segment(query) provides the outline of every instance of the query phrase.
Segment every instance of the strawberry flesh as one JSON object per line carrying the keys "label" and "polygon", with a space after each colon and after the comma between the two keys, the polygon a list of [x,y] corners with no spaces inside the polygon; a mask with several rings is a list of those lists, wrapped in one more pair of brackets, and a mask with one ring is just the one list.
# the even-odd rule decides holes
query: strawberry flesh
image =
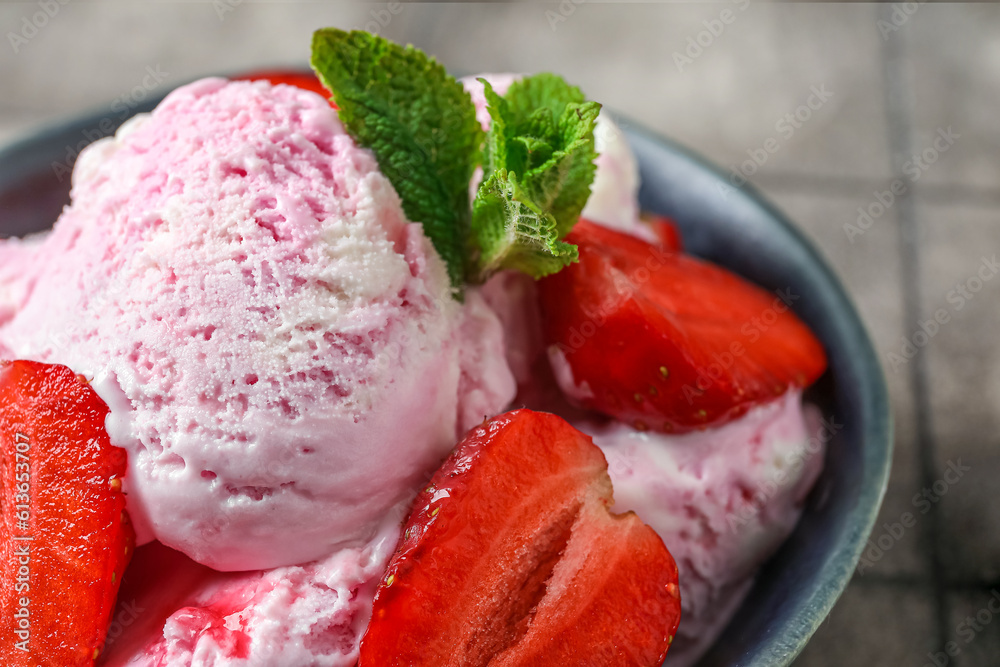
{"label": "strawberry flesh", "polygon": [[662,216],[652,215],[647,221],[654,232],[663,250],[671,252],[683,252],[683,247],[682,237],[679,229],[674,221],[669,218]]}
{"label": "strawberry flesh", "polygon": [[332,100],[330,91],[325,87],[314,73],[296,70],[267,70],[234,77],[238,81],[250,81],[265,80],[274,85],[289,85],[314,92],[329,100],[332,107],[337,108]]}
{"label": "strawberry flesh", "polygon": [[18,361],[0,364],[0,578],[3,616],[0,620],[0,662],[7,667],[35,667],[42,665],[73,667],[93,665],[103,645],[123,573],[134,550],[134,535],[126,513],[122,482],[126,469],[126,453],[112,446],[104,425],[109,410],[84,379],[63,366]]}
{"label": "strawberry flesh", "polygon": [[612,491],[604,456],[589,438],[555,415],[519,410],[496,417],[470,432],[417,498],[401,542],[376,593],[373,618],[361,643],[360,667],[422,666],[461,667],[589,664],[594,667],[661,663],[680,619],[676,565],[660,538],[634,514],[611,515]]}
{"label": "strawberry flesh", "polygon": [[776,398],[792,387],[807,387],[823,373],[827,364],[824,349],[808,328],[795,316],[778,293],[770,293],[717,266],[581,220],[566,239],[579,247],[579,262],[539,282],[539,298],[547,345],[555,366],[562,387],[581,407],[597,410],[645,431],[681,432],[723,423],[744,414],[750,407]]}

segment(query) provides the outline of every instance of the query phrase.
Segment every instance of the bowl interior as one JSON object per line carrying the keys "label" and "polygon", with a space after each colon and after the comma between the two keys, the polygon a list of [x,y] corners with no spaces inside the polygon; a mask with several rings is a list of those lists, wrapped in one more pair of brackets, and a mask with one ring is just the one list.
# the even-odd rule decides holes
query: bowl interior
{"label": "bowl interior", "polygon": [[[823,408],[831,438],[827,442],[826,465],[794,534],[764,567],[750,596],[699,667],[781,667],[790,664],[827,614],[849,581],[875,519],[888,477],[892,441],[887,392],[879,362],[856,311],[836,277],[808,241],[750,186],[732,187],[724,175],[687,150],[621,120],[623,128],[636,153],[642,174],[641,203],[643,209],[669,216],[679,224],[689,251],[728,267],[771,290],[791,291],[794,310],[812,327],[827,348],[831,368],[809,396]],[[125,119],[109,114],[93,114],[45,131],[0,150],[0,237],[19,236],[49,228],[69,200],[70,172],[78,150],[98,138],[111,135]],[[149,100],[134,112],[151,110],[160,100]]]}

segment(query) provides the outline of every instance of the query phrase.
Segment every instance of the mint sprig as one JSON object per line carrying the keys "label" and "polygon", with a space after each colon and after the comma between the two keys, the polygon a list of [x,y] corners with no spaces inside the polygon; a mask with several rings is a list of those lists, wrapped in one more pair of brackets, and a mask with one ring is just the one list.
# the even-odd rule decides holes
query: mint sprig
{"label": "mint sprig", "polygon": [[[347,32],[331,28],[314,33],[312,66],[332,93],[344,126],[359,144],[372,150],[382,171],[399,195],[407,217],[421,225],[446,264],[457,298],[464,283],[482,283],[498,270],[515,269],[537,278],[555,272],[577,259],[576,247],[561,240],[573,227],[588,198],[595,171],[594,126],[600,107],[556,75],[542,74],[516,81],[502,98],[486,83],[486,93],[492,124],[485,140],[470,95],[440,64],[412,46],[403,47],[362,31]],[[485,176],[470,207],[469,181],[482,160]]]}
{"label": "mint sprig", "polygon": [[481,282],[500,269],[516,269],[537,278],[557,272],[578,259],[575,246],[560,241],[576,223],[589,195],[595,172],[594,128],[601,105],[586,101],[580,90],[553,74],[540,74],[515,81],[504,98],[498,95],[487,81],[482,80],[492,122],[485,149],[484,181],[473,203],[472,232],[470,236],[471,276]]}

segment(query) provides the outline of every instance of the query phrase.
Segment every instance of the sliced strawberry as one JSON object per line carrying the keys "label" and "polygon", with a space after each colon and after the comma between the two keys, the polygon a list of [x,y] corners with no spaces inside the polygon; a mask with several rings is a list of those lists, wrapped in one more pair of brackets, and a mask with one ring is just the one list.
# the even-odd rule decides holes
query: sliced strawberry
{"label": "sliced strawberry", "polygon": [[126,471],[126,452],[111,446],[104,424],[109,410],[84,379],[62,366],[20,361],[0,364],[0,579],[3,614],[0,624],[0,661],[5,667],[92,666],[103,644],[123,573],[134,549],[134,534],[125,511],[122,481]]}
{"label": "sliced strawberry", "polygon": [[399,547],[376,594],[373,618],[362,641],[359,667],[461,667],[552,665],[660,665],[679,622],[680,606],[675,563],[659,537],[634,514],[611,515],[612,489],[604,456],[589,438],[555,415],[519,410],[496,417],[470,432],[417,498]]}
{"label": "sliced strawberry", "polygon": [[331,94],[314,73],[300,70],[267,70],[234,77],[234,80],[254,81],[259,80],[266,80],[274,85],[285,84],[314,92],[329,100],[332,107],[337,108],[331,98]]}
{"label": "sliced strawberry", "polygon": [[679,228],[671,219],[663,216],[654,215],[649,217],[648,222],[659,240],[661,246],[664,250],[672,252],[683,252],[683,243]]}
{"label": "sliced strawberry", "polygon": [[584,407],[597,410],[642,429],[679,432],[727,421],[745,413],[753,405],[772,400],[793,386],[804,387],[815,381],[827,367],[824,349],[808,328],[791,312],[780,293],[770,293],[717,266],[679,253],[670,253],[636,238],[581,221],[566,239],[579,247],[579,262],[539,282],[539,298],[548,349],[563,390]]}

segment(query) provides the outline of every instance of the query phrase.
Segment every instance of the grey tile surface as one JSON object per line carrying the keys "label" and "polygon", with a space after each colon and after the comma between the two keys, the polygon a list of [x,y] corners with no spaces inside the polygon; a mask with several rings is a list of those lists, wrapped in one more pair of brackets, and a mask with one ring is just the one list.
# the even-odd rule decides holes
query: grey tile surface
{"label": "grey tile surface", "polygon": [[892,33],[891,38],[906,38],[921,47],[913,49],[912,73],[914,89],[914,117],[916,125],[916,148],[920,151],[928,150],[928,162],[934,157],[933,142],[939,129],[951,127],[962,136],[923,171],[928,183],[1000,189],[1000,132],[995,121],[1000,100],[1000,6],[987,3],[966,6],[960,11],[951,11],[948,7],[929,5],[914,13],[903,29],[908,34]]}
{"label": "grey tile surface", "polygon": [[[871,6],[839,7],[816,5],[777,7],[756,3],[733,2],[701,6],[690,4],[581,4],[561,22],[550,22],[551,6],[516,4],[407,4],[388,19],[382,33],[397,40],[412,42],[438,56],[451,69],[462,72],[551,70],[561,72],[599,100],[743,173],[760,170],[839,176],[887,176],[889,165],[885,142],[878,36]],[[262,65],[306,62],[309,33],[320,24],[353,27],[379,25],[381,5],[346,3],[244,3],[219,17],[213,3],[70,3],[14,55],[8,50],[0,61],[0,78],[5,85],[0,114],[5,110],[101,108],[142,86],[150,68],[162,75],[161,85],[174,85],[199,76]],[[32,3],[0,4],[0,26],[5,34],[38,8]],[[673,54],[685,55],[691,41],[707,36],[713,39],[688,65],[677,66]],[[67,49],[86,50],[86,57],[64,58]],[[732,23],[722,24],[722,11],[731,11]],[[813,88],[833,94],[822,102]],[[813,34],[806,28],[822,24],[823,31]]]}
{"label": "grey tile surface", "polygon": [[[923,233],[926,250],[923,265],[925,302],[922,310],[926,314],[942,308],[951,318],[927,344],[925,350],[931,365],[931,389],[935,404],[935,432],[944,454],[949,450],[983,454],[993,449],[997,439],[991,437],[1000,425],[1000,351],[995,344],[997,328],[1000,324],[1000,267],[993,265],[994,257],[1000,257],[1000,208],[984,209],[956,206],[927,206],[922,210]],[[911,323],[911,328],[917,330],[917,323]]]}
{"label": "grey tile surface", "polygon": [[[989,589],[957,592],[949,596],[951,612],[948,627],[948,638],[944,645],[935,648],[933,652],[934,660],[939,663],[948,658],[955,667],[977,667],[997,664],[1000,653],[1000,586]],[[931,664],[931,656],[926,656],[927,661]]]}
{"label": "grey tile surface", "polygon": [[[59,109],[69,114],[82,109],[102,109],[124,96],[127,101],[136,87],[174,86],[197,77],[243,70],[263,65],[307,64],[311,32],[320,26],[362,27],[371,7],[356,3],[295,3],[283,2],[247,3],[178,2],[70,2],[15,55],[8,38],[0,42],[0,76],[4,93],[0,98],[0,113]],[[21,30],[23,18],[39,11],[35,2],[0,3],[0,35]],[[149,78],[150,69],[159,74],[159,82]],[[216,8],[221,4],[233,10],[220,13]]]}
{"label": "grey tile surface", "polygon": [[[990,582],[1000,580],[1000,539],[997,535],[997,527],[1000,523],[1000,499],[997,492],[997,481],[1000,477],[1000,455],[995,453],[984,455],[940,455],[939,475],[927,495],[930,503],[940,497],[941,529],[938,539],[942,549],[947,578],[954,582]],[[965,472],[958,478],[958,470]],[[957,478],[957,483],[950,483]]]}
{"label": "grey tile surface", "polygon": [[[812,237],[845,282],[866,321],[885,364],[896,423],[894,471],[874,539],[909,511],[918,519],[849,589],[797,663],[797,667],[852,665],[922,667],[958,635],[964,616],[982,609],[1000,575],[1000,506],[997,480],[1000,476],[1000,280],[988,283],[959,311],[948,299],[948,291],[975,274],[983,254],[1000,253],[1000,84],[1000,7],[922,5],[894,31],[877,22],[892,17],[892,6],[804,4],[773,6],[758,2],[607,4],[595,2],[552,4],[407,4],[391,15],[383,4],[243,1],[220,15],[212,2],[137,3],[73,0],[14,53],[8,38],[0,39],[0,143],[59,118],[95,110],[113,114],[123,104],[196,77],[307,61],[310,31],[321,25],[378,28],[386,37],[414,43],[437,55],[453,72],[557,70],[622,113],[693,148],[728,169],[756,155],[762,163],[751,178]],[[893,167],[892,146],[921,151],[949,126],[960,135],[917,180]],[[995,618],[949,663],[961,667],[994,667],[1000,663],[1000,618]],[[902,178],[914,200],[893,205],[852,243],[844,231],[896,178]],[[913,360],[894,368],[889,359],[937,308],[955,310],[920,352],[918,373]],[[923,515],[918,494],[958,459],[972,468]],[[0,37],[23,30],[23,19],[38,11],[36,2],[0,2]],[[777,124],[807,101],[814,85],[834,93],[797,126]],[[889,105],[887,90],[899,90],[900,75],[909,91]],[[933,553],[939,554],[944,571],[931,570]],[[769,137],[775,141],[765,161],[760,153]],[[888,57],[900,58],[903,66],[885,68]],[[911,247],[904,243],[918,227],[922,232]],[[678,67],[675,52],[693,60]],[[905,278],[913,267],[921,271],[914,281]]]}
{"label": "grey tile surface", "polygon": [[933,649],[934,610],[920,590],[891,584],[875,584],[861,581],[849,587],[831,614],[818,631],[815,638],[795,662],[795,667],[842,667],[849,665],[872,667],[923,667],[925,654]]}
{"label": "grey tile surface", "polygon": [[[925,301],[924,314],[943,308],[951,318],[927,344],[923,351],[927,356],[933,412],[934,435],[937,442],[939,487],[942,518],[941,541],[948,577],[961,581],[992,581],[1000,577],[1000,537],[995,529],[1000,523],[1000,446],[1000,349],[996,344],[1000,321],[1000,263],[993,265],[995,256],[1000,261],[1000,209],[954,206],[926,206],[922,211],[925,252],[924,269]],[[946,481],[945,477],[950,462],[971,468],[960,480],[954,470]]]}
{"label": "grey tile surface", "polygon": [[[514,5],[426,6],[412,11],[428,29],[408,33],[404,24],[398,33],[439,56],[449,67],[470,71],[532,71],[551,68],[581,85],[595,99],[602,100],[645,125],[695,148],[725,167],[752,173],[759,168],[750,159],[755,154],[761,171],[800,172],[836,176],[888,176],[889,162],[884,139],[885,111],[880,93],[879,44],[872,6],[839,7],[819,5],[778,6],[725,2],[705,5],[677,4],[580,5],[562,21],[549,23],[543,8]],[[827,99],[811,98],[814,86],[833,94]],[[724,11],[732,12],[730,24],[720,23]],[[678,64],[675,54],[692,61]],[[707,47],[689,47],[700,39]],[[821,32],[805,29],[822,24]],[[799,120],[784,117],[799,112]]]}

